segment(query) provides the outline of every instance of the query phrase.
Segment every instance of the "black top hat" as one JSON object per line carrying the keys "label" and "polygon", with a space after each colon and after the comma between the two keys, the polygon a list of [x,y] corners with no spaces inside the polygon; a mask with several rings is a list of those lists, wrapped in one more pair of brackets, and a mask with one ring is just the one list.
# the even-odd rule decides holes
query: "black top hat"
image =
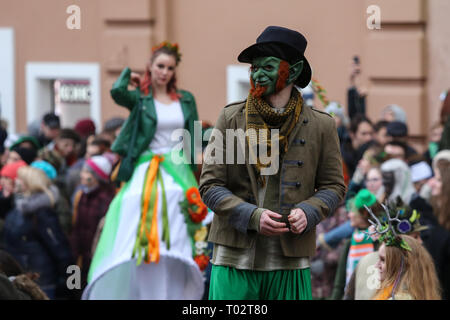
{"label": "black top hat", "polygon": [[242,51],[238,57],[238,61],[247,63],[251,63],[254,58],[264,56],[275,56],[292,64],[302,60],[304,61],[303,69],[300,75],[295,82],[296,85],[302,88],[306,87],[309,83],[311,79],[311,69],[309,63],[305,57],[304,52],[307,45],[307,41],[303,35],[299,32],[282,27],[276,26],[268,26],[257,39],[256,43]]}

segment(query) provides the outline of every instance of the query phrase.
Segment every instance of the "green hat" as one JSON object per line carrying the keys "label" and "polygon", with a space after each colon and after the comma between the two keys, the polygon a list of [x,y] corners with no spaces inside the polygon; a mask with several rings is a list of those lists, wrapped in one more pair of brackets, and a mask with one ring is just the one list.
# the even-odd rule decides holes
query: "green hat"
{"label": "green hat", "polygon": [[14,142],[10,147],[9,149],[12,150],[17,146],[24,142],[28,142],[32,143],[36,150],[37,152],[42,147],[38,140],[35,137],[31,136],[22,136]]}
{"label": "green hat", "polygon": [[368,189],[361,189],[357,194],[354,199],[354,206],[358,209],[364,208],[364,206],[370,207],[375,204],[377,200],[375,195],[371,193]]}

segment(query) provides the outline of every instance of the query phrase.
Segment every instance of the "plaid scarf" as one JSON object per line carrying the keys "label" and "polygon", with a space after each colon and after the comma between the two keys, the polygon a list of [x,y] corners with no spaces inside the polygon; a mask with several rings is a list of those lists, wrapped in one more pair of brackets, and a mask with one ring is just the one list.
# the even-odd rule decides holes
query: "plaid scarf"
{"label": "plaid scarf", "polygon": [[[265,164],[261,163],[260,159],[260,155],[255,155],[255,150],[258,154],[258,146],[267,144],[267,157],[279,156],[279,150],[271,150],[271,129],[279,129],[279,135],[272,137],[278,140],[280,151],[286,153],[288,150],[288,138],[298,121],[303,105],[303,99],[296,89],[293,89],[289,100],[284,112],[279,113],[261,98],[256,98],[249,94],[246,104],[246,122],[248,135],[247,136],[250,152],[250,157],[257,160],[255,166],[258,174],[261,178],[264,186],[265,180],[260,174],[262,167],[269,167],[271,163]],[[259,131],[264,128],[261,135]],[[272,152],[278,153],[273,155]]]}

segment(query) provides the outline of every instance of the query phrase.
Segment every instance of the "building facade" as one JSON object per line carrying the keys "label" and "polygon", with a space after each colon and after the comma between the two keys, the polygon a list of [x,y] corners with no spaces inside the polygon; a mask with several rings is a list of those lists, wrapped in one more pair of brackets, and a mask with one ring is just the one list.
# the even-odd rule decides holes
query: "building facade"
{"label": "building facade", "polygon": [[[450,87],[450,22],[447,18],[450,11],[450,2],[445,0],[325,0],[319,1],[279,0],[234,0],[222,1],[200,0],[44,0],[0,0],[0,89],[1,117],[8,120],[10,132],[26,132],[29,123],[38,119],[47,111],[55,110],[62,115],[63,125],[70,126],[83,117],[91,117],[100,129],[103,122],[114,116],[127,116],[128,111],[114,104],[109,93],[111,86],[124,67],[128,66],[135,72],[143,73],[153,45],[166,39],[180,44],[182,60],[177,71],[178,86],[192,92],[196,98],[201,119],[214,123],[222,107],[233,100],[244,98],[248,88],[248,66],[237,63],[237,54],[253,42],[266,25],[280,25],[299,30],[309,40],[306,54],[313,70],[313,75],[327,91],[328,99],[338,101],[345,107],[352,57],[359,55],[361,63],[361,86],[367,93],[367,114],[374,122],[379,119],[382,109],[389,104],[398,104],[406,110],[410,136],[415,142],[424,144],[429,129],[439,118],[440,105],[439,94]],[[318,109],[324,108],[316,98],[315,104]],[[380,29],[376,28],[377,17],[381,18]]]}

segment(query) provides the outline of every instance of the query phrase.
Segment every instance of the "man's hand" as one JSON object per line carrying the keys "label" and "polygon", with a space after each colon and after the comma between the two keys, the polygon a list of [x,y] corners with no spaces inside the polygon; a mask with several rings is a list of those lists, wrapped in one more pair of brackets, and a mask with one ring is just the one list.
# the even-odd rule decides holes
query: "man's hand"
{"label": "man's hand", "polygon": [[305,214],[303,210],[299,208],[295,208],[297,209],[293,209],[288,217],[288,220],[291,226],[291,231],[296,234],[298,234],[302,233],[305,229],[307,225],[307,219]]}
{"label": "man's hand", "polygon": [[286,224],[287,223],[274,221],[273,218],[281,219],[283,215],[276,213],[269,210],[265,210],[261,215],[260,222],[260,233],[267,236],[271,236],[280,235],[284,233],[289,232],[289,230],[286,226]]}

